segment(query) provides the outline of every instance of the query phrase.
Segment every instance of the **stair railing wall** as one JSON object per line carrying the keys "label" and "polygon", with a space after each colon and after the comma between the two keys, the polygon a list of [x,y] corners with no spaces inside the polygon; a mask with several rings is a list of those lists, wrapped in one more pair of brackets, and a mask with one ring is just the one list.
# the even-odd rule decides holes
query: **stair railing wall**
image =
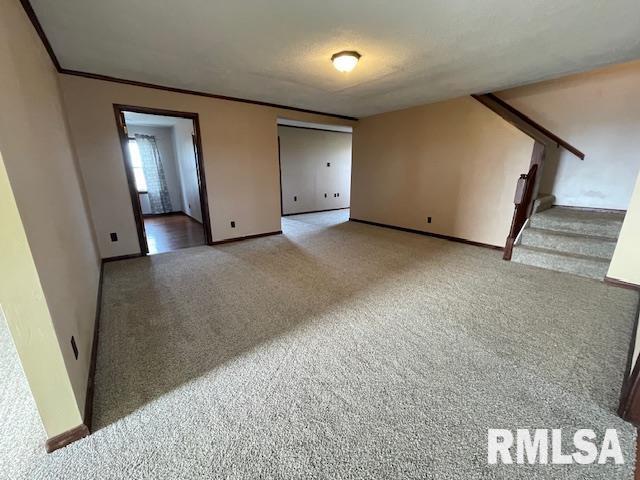
{"label": "stair railing wall", "polygon": [[536,141],[540,141],[546,145],[555,145],[568,151],[581,160],[584,160],[585,154],[577,148],[547,129],[494,94],[490,93],[486,94],[475,94],[470,96],[481,103],[508,122]]}
{"label": "stair railing wall", "polygon": [[492,93],[486,94],[470,95],[475,99],[534,140],[534,144],[529,173],[520,175],[516,192],[515,205],[510,232],[505,246],[503,259],[511,261],[512,251],[517,237],[531,215],[535,198],[538,192],[545,155],[547,147],[562,147],[584,161],[585,156],[583,152],[548,130]]}

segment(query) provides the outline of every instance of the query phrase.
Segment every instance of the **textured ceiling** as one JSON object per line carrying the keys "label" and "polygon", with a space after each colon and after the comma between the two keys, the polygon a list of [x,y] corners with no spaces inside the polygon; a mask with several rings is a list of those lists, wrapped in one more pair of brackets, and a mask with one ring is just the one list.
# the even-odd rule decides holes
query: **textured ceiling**
{"label": "textured ceiling", "polygon": [[[328,0],[311,2],[296,0],[134,0],[31,0],[35,10],[63,68],[200,91],[359,117],[473,93],[493,91],[640,57],[640,0],[399,0]],[[344,49],[356,49],[363,55],[359,65],[351,74],[341,74],[330,65],[330,55]]]}

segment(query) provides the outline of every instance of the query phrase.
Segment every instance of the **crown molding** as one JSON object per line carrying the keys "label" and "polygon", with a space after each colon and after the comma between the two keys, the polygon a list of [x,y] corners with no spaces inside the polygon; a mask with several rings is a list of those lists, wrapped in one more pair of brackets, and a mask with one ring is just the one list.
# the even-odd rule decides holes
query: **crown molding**
{"label": "crown molding", "polygon": [[110,82],[124,84],[172,92],[177,93],[251,104],[262,106],[330,117],[351,121],[359,121],[356,117],[324,112],[255,100],[241,98],[214,94],[210,93],[179,88],[120,78],[99,74],[69,69],[62,67],[29,0],[19,0],[22,6],[49,55],[51,60],[57,71],[61,74],[69,75]]}

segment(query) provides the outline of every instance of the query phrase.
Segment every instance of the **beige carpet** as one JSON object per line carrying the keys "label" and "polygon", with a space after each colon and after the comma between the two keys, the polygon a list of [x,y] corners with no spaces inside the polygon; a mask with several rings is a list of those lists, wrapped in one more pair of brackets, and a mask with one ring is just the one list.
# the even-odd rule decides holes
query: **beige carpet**
{"label": "beige carpet", "polygon": [[[23,423],[22,416],[34,414],[29,402],[4,413],[0,476],[13,479],[82,479],[303,478],[528,479],[532,478],[597,479],[633,478],[635,430],[615,415],[638,294],[592,280],[502,261],[499,252],[346,221],[348,211],[290,217],[282,222],[286,234],[215,247],[201,247],[106,265],[95,404],[96,434],[51,455],[42,454],[43,434],[36,422]],[[489,466],[486,462],[487,428],[593,428],[617,428],[626,461],[625,466]],[[4,393],[0,405],[7,403],[11,394]],[[22,446],[12,453],[12,439]]]}

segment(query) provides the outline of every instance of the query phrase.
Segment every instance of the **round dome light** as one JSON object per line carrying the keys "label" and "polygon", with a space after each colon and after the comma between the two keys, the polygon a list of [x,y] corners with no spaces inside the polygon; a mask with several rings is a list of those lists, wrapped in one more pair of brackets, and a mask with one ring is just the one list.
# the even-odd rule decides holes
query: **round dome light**
{"label": "round dome light", "polygon": [[357,64],[361,56],[358,52],[354,51],[342,51],[335,54],[331,57],[331,61],[336,69],[341,72],[349,72],[353,70]]}

